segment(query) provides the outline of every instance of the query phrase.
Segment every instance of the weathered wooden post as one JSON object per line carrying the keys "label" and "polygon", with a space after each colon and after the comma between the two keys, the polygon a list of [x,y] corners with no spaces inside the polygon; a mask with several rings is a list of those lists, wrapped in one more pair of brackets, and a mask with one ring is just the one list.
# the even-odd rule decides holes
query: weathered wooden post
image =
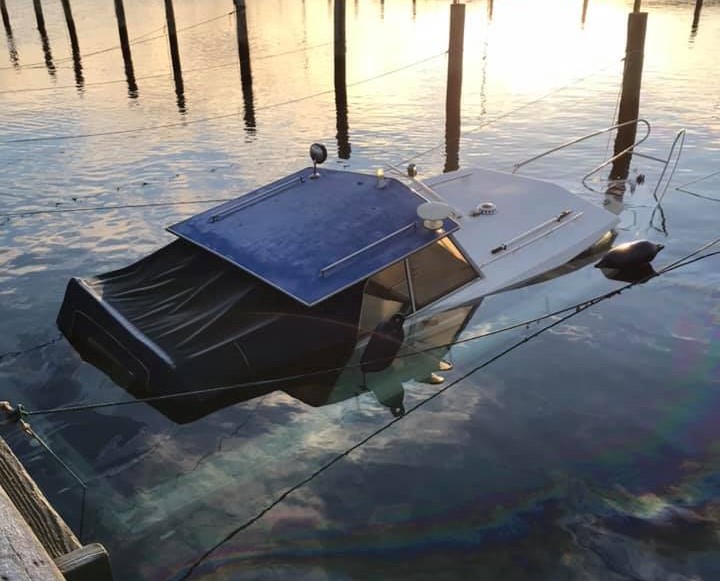
{"label": "weathered wooden post", "polygon": [[582,12],[581,19],[581,24],[584,26],[586,22],[587,11],[588,7],[589,0],[583,0]]}
{"label": "weathered wooden post", "polygon": [[137,98],[138,94],[138,87],[135,80],[134,70],[130,48],[125,14],[123,0],[114,0],[115,9],[121,48],[121,52],[123,57],[125,73],[128,86],[128,93],[130,98]]}
{"label": "weathered wooden post", "polygon": [[9,14],[6,5],[6,0],[0,0],[0,12],[2,16],[3,23],[8,37],[12,37],[12,29],[9,17]]}
{"label": "weathered wooden post", "polygon": [[696,0],[693,19],[692,26],[692,32],[696,34],[699,25],[700,17],[703,4],[703,0]]}
{"label": "weathered wooden post", "polygon": [[465,5],[455,0],[450,7],[450,28],[448,58],[448,66],[446,100],[446,160],[443,172],[455,171],[459,166],[459,151],[461,116],[461,104],[463,61],[464,35]]}
{"label": "weathered wooden post", "polygon": [[251,64],[246,9],[245,0],[234,0],[236,15],[237,38],[242,90],[243,94],[245,130],[249,133],[254,133],[256,129],[256,125]]}
{"label": "weathered wooden post", "polygon": [[[639,113],[640,95],[644,54],[644,47],[647,22],[647,12],[639,12],[640,0],[635,0],[635,11],[628,15],[628,25],[625,62],[621,97],[617,122],[619,124],[638,119]],[[633,145],[636,139],[637,123],[629,123],[627,125],[618,129],[614,147],[614,156]],[[611,180],[623,180],[627,178],[632,156],[630,151],[613,162],[610,176]]]}
{"label": "weathered wooden post", "polygon": [[54,77],[56,73],[55,65],[54,64],[46,28],[42,7],[41,0],[33,0],[33,4],[37,22],[38,30],[41,38],[41,42],[46,66],[50,75]]}
{"label": "weathered wooden post", "polygon": [[7,9],[5,0],[0,0],[0,11],[2,14],[2,18],[6,33],[10,56],[11,62],[15,68],[19,68],[19,62],[17,50],[16,48],[9,16]]}
{"label": "weathered wooden post", "polygon": [[71,46],[76,84],[78,88],[82,88],[84,84],[84,80],[82,72],[82,67],[79,44],[78,38],[70,3],[70,0],[61,0],[62,5],[67,25]]}
{"label": "weathered wooden post", "polygon": [[489,21],[491,21],[493,17],[494,0],[487,0],[487,16]]}
{"label": "weathered wooden post", "polygon": [[334,0],[334,79],[336,114],[336,137],[338,145],[338,158],[343,159],[350,159],[351,147],[349,141],[349,130],[347,96],[346,73],[346,0]]}
{"label": "weathered wooden post", "polygon": [[165,6],[168,35],[175,86],[175,90],[177,101],[177,105],[180,113],[186,113],[186,108],[184,92],[184,85],[183,81],[176,26],[173,3],[172,0],[165,0]]}

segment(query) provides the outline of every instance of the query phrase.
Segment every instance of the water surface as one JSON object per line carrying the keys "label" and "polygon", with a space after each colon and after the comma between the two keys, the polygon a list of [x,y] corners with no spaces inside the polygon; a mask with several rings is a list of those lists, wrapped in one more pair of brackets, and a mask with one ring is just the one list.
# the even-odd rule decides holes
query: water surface
{"label": "water surface", "polygon": [[[720,573],[718,551],[720,408],[720,270],[716,258],[691,264],[585,311],[456,384],[333,465],[241,532],[234,532],[293,486],[394,418],[372,393],[315,409],[278,392],[225,408],[191,424],[176,425],[147,405],[135,405],[32,418],[33,427],[89,485],[81,532],[85,542],[101,541],[111,553],[117,579],[181,579],[199,558],[191,579],[716,579]],[[121,267],[172,240],[164,226],[307,165],[307,147],[314,140],[328,144],[330,166],[364,171],[413,159],[425,176],[441,172],[448,160],[445,119],[449,2],[427,0],[347,2],[347,119],[334,87],[333,4],[322,0],[247,1],[251,82],[240,66],[233,2],[174,0],[183,84],[174,76],[163,1],[125,0],[133,73],[123,60],[113,5],[73,0],[78,51],[74,47],[60,2],[44,2],[42,35],[31,2],[7,0],[12,31],[0,56],[0,354],[49,345],[0,360],[2,397],[34,409],[128,399],[126,392],[78,357],[53,326],[67,280]],[[583,22],[583,1],[511,0],[467,3],[459,165],[504,169],[547,148],[614,123],[619,94],[629,2],[589,0]],[[718,235],[720,211],[720,2],[706,0],[696,24],[692,2],[643,2],[649,16],[640,114],[653,125],[642,152],[665,158],[677,131],[687,129],[686,145],[661,210],[653,214],[652,191],[663,167],[645,158],[634,159],[630,176],[643,173],[647,181],[610,206],[620,211],[619,241],[645,237],[666,244],[657,265],[679,259]],[[474,310],[457,313],[467,337],[552,311],[621,286],[586,267],[566,276],[488,298]],[[373,380],[379,392],[402,385],[408,410],[440,390],[420,381],[441,355],[456,363],[446,385],[541,327],[535,325],[399,362]],[[81,531],[81,488],[45,452],[14,431],[7,439],[72,527]],[[600,204],[604,197],[582,187],[581,177],[605,158],[613,143],[601,137],[523,168],[523,174],[551,179]],[[590,185],[603,192],[602,173]]]}

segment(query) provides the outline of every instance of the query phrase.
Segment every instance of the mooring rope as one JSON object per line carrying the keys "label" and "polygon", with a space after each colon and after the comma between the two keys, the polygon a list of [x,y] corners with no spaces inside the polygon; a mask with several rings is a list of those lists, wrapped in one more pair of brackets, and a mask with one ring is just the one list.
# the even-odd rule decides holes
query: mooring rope
{"label": "mooring rope", "polygon": [[[720,243],[720,237],[705,244],[693,252],[638,281],[630,282],[618,288],[544,315],[506,326],[502,328],[457,340],[443,345],[438,345],[402,354],[397,358],[410,357],[474,341],[534,324],[569,312],[579,312],[619,294],[635,286],[697,261],[717,255],[720,251],[706,254],[690,260],[702,252]],[[121,400],[35,410],[24,409],[24,416],[35,416],[84,411],[169,400],[220,393],[231,390],[277,384],[324,375],[332,372],[361,367],[364,364],[355,364],[281,377],[202,389],[177,393],[172,393],[128,400]]]}
{"label": "mooring rope", "polygon": [[[625,61],[626,57],[614,60],[608,64],[585,75],[575,79],[536,98],[498,115],[471,128],[461,132],[463,137],[492,125],[513,115],[518,112],[530,107],[552,96],[586,80],[615,66],[620,62]],[[445,146],[444,142],[413,155],[399,164],[401,165],[413,161]]]}
{"label": "mooring rope", "polygon": [[[31,88],[29,87],[16,89],[0,90],[0,94],[28,93],[33,92],[44,92],[69,89],[77,89],[77,84],[68,84]],[[305,52],[327,46],[332,43],[327,42],[319,44],[277,53],[255,56],[253,58],[253,62],[271,59],[301,52]],[[220,64],[209,66],[183,70],[183,77],[193,73],[210,71],[240,65],[237,58],[233,60]],[[83,89],[90,87],[103,86],[115,84],[123,84],[127,83],[127,78],[83,83]],[[169,70],[166,72],[138,77],[135,77],[135,81],[140,81],[172,77],[173,72]]]}
{"label": "mooring rope", "polygon": [[[165,30],[167,26],[163,26],[138,36],[128,42],[129,46],[133,46],[153,41],[167,37],[167,33],[149,37],[147,35],[152,34],[158,30]],[[235,13],[235,9],[212,18],[183,27],[176,30],[178,34],[204,25],[231,16]],[[80,55],[82,59],[122,49],[120,44],[85,53]],[[46,61],[41,61],[18,66],[20,69],[24,68],[28,69],[37,68],[42,68],[46,66]],[[63,57],[63,58],[55,60],[55,64],[64,63],[72,61],[74,57]],[[0,67],[0,71],[11,70],[17,69],[14,65],[13,66]]]}
{"label": "mooring rope", "polygon": [[[0,145],[8,145],[22,143],[30,143],[50,141],[59,141],[128,134],[135,134],[171,128],[180,127],[241,116],[243,111],[234,112],[163,124],[149,126],[90,133],[61,135],[13,139],[0,142]],[[357,86],[377,80],[420,65],[446,55],[447,51],[438,53],[388,71],[347,84],[348,88]],[[280,102],[269,104],[264,106],[254,107],[256,112],[294,104],[326,95],[334,93],[335,89],[333,88]]]}

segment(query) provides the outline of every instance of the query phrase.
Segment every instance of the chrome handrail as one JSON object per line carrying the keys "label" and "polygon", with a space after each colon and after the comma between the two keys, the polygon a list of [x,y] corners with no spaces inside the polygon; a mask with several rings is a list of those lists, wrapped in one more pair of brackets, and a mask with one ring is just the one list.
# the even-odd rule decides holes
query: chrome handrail
{"label": "chrome handrail", "polygon": [[632,124],[641,123],[645,125],[646,131],[645,135],[631,146],[605,162],[591,171],[583,180],[583,185],[585,179],[598,171],[619,157],[646,141],[651,132],[651,127],[649,122],[641,118],[628,121],[611,126],[585,135],[562,144],[528,159],[513,165],[513,169],[511,173],[515,174],[519,168],[553,153],[591,138],[623,127]]}

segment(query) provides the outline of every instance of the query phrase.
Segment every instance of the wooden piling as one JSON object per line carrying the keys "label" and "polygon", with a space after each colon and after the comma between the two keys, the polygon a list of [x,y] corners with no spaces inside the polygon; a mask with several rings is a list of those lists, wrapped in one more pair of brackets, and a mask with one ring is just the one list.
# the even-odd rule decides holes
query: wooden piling
{"label": "wooden piling", "polygon": [[584,26],[586,22],[587,12],[589,0],[583,0],[582,12],[581,17],[581,24]]}
{"label": "wooden piling", "polygon": [[700,17],[703,4],[703,0],[696,0],[692,25],[692,31],[696,33],[699,25]]}
{"label": "wooden piling", "polygon": [[38,29],[41,39],[43,53],[46,66],[50,75],[54,77],[56,73],[56,69],[54,64],[44,18],[42,7],[41,0],[33,0],[33,4],[37,22]]}
{"label": "wooden piling", "polygon": [[173,3],[173,0],[164,0],[165,7],[168,35],[175,86],[175,90],[178,108],[181,114],[186,113],[186,107],[179,49]]}
{"label": "wooden piling", "polygon": [[488,21],[491,21],[493,17],[494,4],[494,0],[487,0],[487,15]]}
{"label": "wooden piling", "polygon": [[236,13],[236,22],[238,50],[244,107],[244,116],[245,130],[249,133],[254,133],[256,130],[256,125],[252,76],[250,51],[247,20],[245,0],[234,0],[234,4]]}
{"label": "wooden piling", "polygon": [[70,0],[61,0],[69,35],[73,60],[73,65],[77,87],[82,88],[84,82],[78,37],[70,2]]}
{"label": "wooden piling", "polygon": [[137,98],[138,94],[138,87],[135,78],[126,21],[123,0],[114,0],[115,9],[121,49],[128,88],[128,93],[130,98]]}
{"label": "wooden piling", "polygon": [[455,171],[459,166],[459,149],[461,118],[461,104],[463,61],[464,38],[465,4],[454,2],[450,7],[450,28],[448,58],[448,66],[446,100],[446,160],[443,172]]}
{"label": "wooden piling", "polygon": [[8,37],[12,37],[12,29],[10,21],[9,15],[6,4],[6,0],[0,0],[0,12],[2,16],[3,23]]}
{"label": "wooden piling", "polygon": [[[647,12],[633,12],[628,15],[628,25],[625,62],[621,97],[618,115],[618,124],[637,119],[639,115],[640,96],[644,55],[644,47],[647,24]],[[614,155],[618,155],[622,151],[632,146],[636,138],[637,124],[631,123],[618,130],[616,137],[614,149]],[[631,151],[627,154],[622,156],[613,163],[610,176],[614,180],[622,180],[627,178],[631,160]],[[639,0],[635,2],[639,5]]]}
{"label": "wooden piling", "polygon": [[336,136],[338,147],[338,158],[346,160],[350,158],[351,150],[349,139],[349,130],[347,96],[346,67],[346,0],[334,0],[334,79],[336,114]]}

